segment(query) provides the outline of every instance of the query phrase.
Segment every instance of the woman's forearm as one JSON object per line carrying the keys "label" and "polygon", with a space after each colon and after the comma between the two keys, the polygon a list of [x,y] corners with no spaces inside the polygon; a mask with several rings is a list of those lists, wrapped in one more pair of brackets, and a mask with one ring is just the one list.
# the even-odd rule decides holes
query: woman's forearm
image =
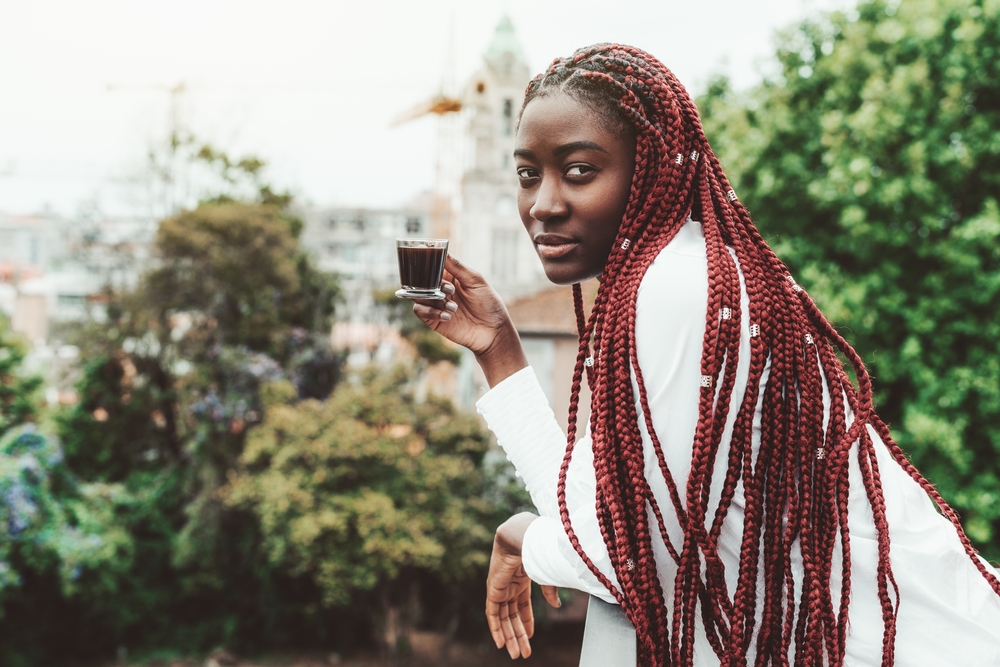
{"label": "woman's forearm", "polygon": [[492,344],[484,351],[475,356],[484,374],[488,384],[491,388],[529,365],[518,334],[512,323],[508,320],[507,324],[501,332],[497,334]]}

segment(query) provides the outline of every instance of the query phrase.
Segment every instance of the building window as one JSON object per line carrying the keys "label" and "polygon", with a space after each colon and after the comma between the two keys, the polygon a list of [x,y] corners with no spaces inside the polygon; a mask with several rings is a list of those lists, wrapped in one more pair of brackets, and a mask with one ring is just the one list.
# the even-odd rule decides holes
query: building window
{"label": "building window", "polygon": [[57,297],[57,304],[62,307],[84,307],[86,304],[86,297],[82,295],[58,294]]}
{"label": "building window", "polygon": [[513,100],[508,98],[503,101],[503,133],[505,136],[509,136],[513,134]]}
{"label": "building window", "polygon": [[508,281],[513,280],[516,274],[516,261],[518,232],[513,230],[494,230],[493,235],[492,260],[492,271],[495,279],[501,281]]}
{"label": "building window", "polygon": [[419,233],[421,228],[420,221],[419,217],[409,217],[406,221],[406,232],[410,234],[414,234]]}
{"label": "building window", "polygon": [[362,232],[365,230],[365,219],[360,216],[355,216],[351,221],[352,228],[357,231]]}

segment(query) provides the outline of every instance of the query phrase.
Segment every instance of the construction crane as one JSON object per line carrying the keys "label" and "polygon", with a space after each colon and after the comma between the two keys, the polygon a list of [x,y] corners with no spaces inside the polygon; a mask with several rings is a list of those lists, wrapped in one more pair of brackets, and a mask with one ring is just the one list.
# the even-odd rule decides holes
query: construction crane
{"label": "construction crane", "polygon": [[463,104],[456,91],[455,74],[454,36],[455,32],[453,16],[450,30],[449,41],[440,91],[429,99],[397,115],[389,125],[394,127],[429,115],[436,116],[435,178],[430,211],[431,231],[435,237],[455,239],[454,229],[462,171],[462,130],[460,119]]}

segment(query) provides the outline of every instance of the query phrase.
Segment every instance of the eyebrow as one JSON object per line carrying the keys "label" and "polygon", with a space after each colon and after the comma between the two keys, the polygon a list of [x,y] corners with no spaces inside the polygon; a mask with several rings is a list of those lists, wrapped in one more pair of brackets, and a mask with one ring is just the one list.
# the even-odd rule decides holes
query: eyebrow
{"label": "eyebrow", "polygon": [[[566,143],[557,147],[553,151],[553,155],[558,158],[575,151],[587,149],[600,151],[606,154],[608,151],[595,142],[584,140]],[[536,157],[534,152],[527,149],[515,149],[513,153],[514,157],[522,157],[532,159]]]}

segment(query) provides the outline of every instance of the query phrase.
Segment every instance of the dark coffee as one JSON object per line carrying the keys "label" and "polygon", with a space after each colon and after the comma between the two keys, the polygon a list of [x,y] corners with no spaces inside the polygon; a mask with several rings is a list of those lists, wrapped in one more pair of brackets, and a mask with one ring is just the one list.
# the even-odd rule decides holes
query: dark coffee
{"label": "dark coffee", "polygon": [[438,289],[441,283],[447,248],[405,247],[397,247],[400,281],[403,287],[408,289],[432,291]]}

